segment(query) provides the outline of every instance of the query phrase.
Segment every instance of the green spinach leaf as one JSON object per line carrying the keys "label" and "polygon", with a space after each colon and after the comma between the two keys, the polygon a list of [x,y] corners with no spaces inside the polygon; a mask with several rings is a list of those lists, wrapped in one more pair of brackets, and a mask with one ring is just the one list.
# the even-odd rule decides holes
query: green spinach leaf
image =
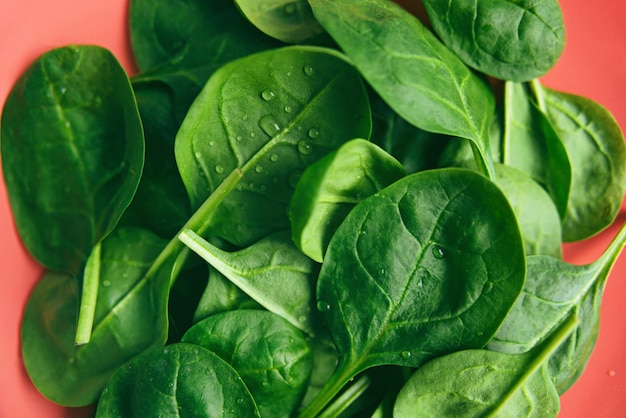
{"label": "green spinach leaf", "polygon": [[406,175],[404,168],[397,160],[372,143],[362,139],[355,139],[349,141],[313,164],[306,168],[297,184],[289,206],[289,214],[292,238],[297,247],[305,254],[318,262],[322,262],[324,253],[333,234],[348,213],[358,202],[380,190]]}
{"label": "green spinach leaf", "polygon": [[21,328],[22,353],[27,372],[38,390],[48,398],[61,405],[72,406],[87,405],[96,401],[106,383],[118,367],[136,355],[151,347],[164,344],[167,336],[167,299],[172,265],[166,262],[159,271],[148,275],[155,259],[165,246],[165,241],[146,230],[134,228],[122,228],[116,230],[103,241],[101,251],[99,288],[97,294],[93,332],[89,343],[77,346],[74,341],[78,303],[77,281],[71,276],[48,272],[36,286],[27,303]]}
{"label": "green spinach leaf", "polygon": [[255,400],[261,415],[267,417],[286,418],[292,415],[305,393],[312,369],[312,354],[310,346],[301,331],[279,316],[267,311],[253,310],[235,310],[212,316],[198,323],[188,330],[182,341],[199,345],[215,353],[231,365],[239,374]]}
{"label": "green spinach leaf", "polygon": [[456,417],[460,416],[473,417],[507,417],[518,416],[542,418],[547,417],[556,417],[560,407],[559,397],[549,374],[547,364],[550,356],[574,330],[578,319],[571,315],[554,334],[547,343],[528,353],[515,355],[482,350],[469,350],[461,351],[438,358],[419,368],[399,393],[394,408],[394,417]]}
{"label": "green spinach leaf", "polygon": [[98,403],[95,418],[116,418],[121,416],[131,418],[166,416],[201,416],[221,418],[260,417],[259,412],[251,395],[236,371],[216,354],[198,345],[185,343],[176,343],[163,348],[150,350],[131,360],[118,371],[107,385]]}
{"label": "green spinach leaf", "polygon": [[403,118],[423,130],[465,138],[471,141],[479,168],[493,178],[493,167],[489,151],[489,138],[488,133],[495,107],[493,94],[487,81],[473,73],[460,59],[449,50],[414,16],[391,1],[381,0],[310,0],[314,15],[344,51],[376,92]]}
{"label": "green spinach leaf", "polygon": [[287,208],[296,183],[304,168],[350,139],[357,137],[368,138],[371,130],[371,117],[368,99],[361,78],[353,67],[337,52],[326,48],[293,46],[254,54],[227,64],[213,75],[191,108],[178,133],[175,146],[176,160],[194,209],[221,183],[226,174],[239,167],[246,177],[234,193],[230,194],[207,221],[210,225],[209,233],[239,246],[246,246],[273,232],[289,228]]}
{"label": "green spinach leaf", "polygon": [[513,212],[501,191],[485,177],[469,170],[455,169],[438,169],[409,175],[355,206],[331,239],[320,274],[317,287],[318,306],[340,354],[340,361],[335,373],[319,396],[305,410],[303,417],[313,416],[358,372],[374,366],[386,364],[416,367],[434,356],[466,348],[481,348],[493,336],[521,291],[525,275],[525,257],[519,230]]}
{"label": "green spinach leaf", "polygon": [[595,344],[598,331],[600,308],[603,290],[612,267],[626,242],[626,228],[622,227],[611,244],[598,260],[588,265],[574,265],[546,256],[530,256],[527,261],[527,280],[522,293],[488,347],[493,350],[509,353],[519,353],[531,350],[539,344],[573,312],[581,320],[574,333],[552,357],[550,361],[550,371],[560,394],[566,391],[581,374]]}
{"label": "green spinach leaf", "polygon": [[552,68],[562,54],[565,43],[565,31],[562,13],[558,0],[535,1],[531,0],[479,0],[468,2],[457,0],[446,1],[432,0],[423,0],[424,5],[434,29],[446,45],[468,65],[482,72],[499,79],[521,81],[529,81],[542,75]]}
{"label": "green spinach leaf", "polygon": [[14,85],[3,108],[1,134],[2,164],[10,202],[19,234],[28,251],[46,268],[76,276],[81,271],[93,247],[111,232],[135,193],[142,172],[144,147],[142,127],[134,97],[127,75],[117,60],[108,50],[94,46],[66,46],[49,51],[35,60]]}

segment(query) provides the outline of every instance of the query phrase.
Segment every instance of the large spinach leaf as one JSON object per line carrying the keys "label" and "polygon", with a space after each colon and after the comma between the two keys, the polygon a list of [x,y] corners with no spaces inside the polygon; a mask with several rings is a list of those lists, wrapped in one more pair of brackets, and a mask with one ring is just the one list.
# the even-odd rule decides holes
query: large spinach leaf
{"label": "large spinach leaf", "polygon": [[159,270],[150,272],[154,262],[167,243],[148,231],[135,228],[122,228],[116,230],[103,241],[99,261],[100,269],[93,331],[89,343],[77,346],[74,340],[78,302],[77,281],[71,276],[48,272],[37,285],[28,301],[21,327],[22,355],[30,378],[41,393],[58,404],[72,406],[87,405],[97,400],[105,384],[118,367],[147,348],[165,343],[167,335],[167,301],[172,263],[164,263]]}
{"label": "large spinach leaf", "polygon": [[320,274],[317,289],[318,306],[340,354],[339,365],[326,387],[304,412],[305,417],[314,416],[339,389],[360,371],[377,365],[390,364],[417,367],[434,356],[466,348],[482,348],[496,331],[521,291],[525,276],[525,257],[519,230],[513,213],[503,193],[483,176],[469,170],[457,169],[440,169],[421,172],[405,177],[355,206],[331,239]]}
{"label": "large spinach leaf", "polygon": [[23,73],[9,94],[2,113],[2,164],[10,201],[19,234],[28,251],[46,268],[75,275],[81,271],[93,247],[111,232],[133,197],[142,172],[144,147],[142,127],[134,97],[128,78],[120,64],[108,50],[94,46],[69,46],[52,50],[42,55]]}
{"label": "large spinach leaf", "polygon": [[563,51],[565,43],[565,31],[562,13],[558,0],[477,0],[469,2],[458,0],[443,1],[437,0],[424,0],[423,3],[435,31],[447,46],[469,66],[499,79],[521,81],[532,80],[546,73],[557,61]]}
{"label": "large spinach leaf", "polygon": [[239,374],[255,400],[262,417],[286,418],[291,416],[305,393],[312,369],[312,353],[308,343],[301,331],[279,316],[267,311],[253,310],[237,310],[223,313],[209,317],[190,328],[181,341],[197,344],[215,353],[231,365]]}
{"label": "large spinach leaf", "polygon": [[275,231],[288,228],[287,207],[299,176],[304,168],[350,139],[357,137],[368,138],[371,130],[371,118],[368,99],[361,79],[356,71],[339,53],[323,48],[294,46],[258,53],[232,62],[219,69],[211,78],[191,108],[178,133],[175,146],[176,159],[194,209],[221,183],[226,174],[239,167],[246,177],[235,192],[228,196],[207,222],[211,224],[209,233],[241,246],[246,246]]}
{"label": "large spinach leaf", "polygon": [[95,418],[117,418],[122,416],[127,418],[197,416],[223,418],[260,417],[259,412],[251,395],[236,371],[216,354],[198,345],[186,343],[176,343],[163,348],[150,350],[135,358],[121,368],[107,385],[98,403]]}
{"label": "large spinach leaf", "polygon": [[546,114],[563,142],[571,163],[571,185],[566,214],[563,223],[563,240],[568,241],[575,241],[587,238],[601,231],[613,222],[620,208],[626,188],[626,147],[621,129],[609,111],[599,104],[587,98],[557,91],[541,86],[539,82],[533,82],[534,92],[539,106]]}
{"label": "large spinach leaf", "polygon": [[557,389],[561,393],[571,386],[582,372],[594,346],[597,337],[602,294],[611,269],[626,242],[626,227],[622,228],[608,248],[598,260],[588,265],[574,265],[546,256],[530,256],[527,261],[527,279],[522,294],[487,348],[508,353],[519,353],[531,350],[539,344],[573,312],[581,320],[574,333],[558,351],[554,353],[550,362],[550,370],[553,375]]}
{"label": "large spinach leaf", "polygon": [[480,170],[493,176],[493,167],[489,151],[489,128],[494,111],[494,97],[487,81],[473,73],[462,61],[442,44],[416,17],[392,2],[384,0],[310,0],[314,15],[349,57],[372,87],[398,114],[411,123],[424,130],[460,137],[470,140],[476,153],[476,160]]}
{"label": "large spinach leaf", "polygon": [[511,354],[499,353],[486,350],[466,350],[447,355],[436,359],[419,368],[399,393],[394,408],[394,418],[471,416],[508,417],[519,416],[539,418],[556,417],[560,407],[559,398],[546,365],[551,355],[574,330],[578,319],[571,315],[546,343],[525,354]]}
{"label": "large spinach leaf", "polygon": [[346,143],[336,150],[314,163],[305,170],[297,184],[289,206],[289,215],[292,239],[296,245],[304,254],[321,263],[328,244],[333,234],[348,213],[358,202],[380,190],[406,175],[404,168],[397,160],[372,143],[362,139],[354,139]]}

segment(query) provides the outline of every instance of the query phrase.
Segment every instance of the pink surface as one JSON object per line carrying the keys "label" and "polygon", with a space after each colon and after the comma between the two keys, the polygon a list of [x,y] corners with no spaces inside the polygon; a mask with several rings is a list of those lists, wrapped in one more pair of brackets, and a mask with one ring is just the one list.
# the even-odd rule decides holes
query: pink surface
{"label": "pink surface", "polygon": [[[97,2],[73,0],[0,0],[0,104],[4,101],[13,83],[30,62],[46,50],[71,43],[96,44],[109,48],[130,72],[134,71],[129,50],[126,26],[127,0],[112,0]],[[566,49],[560,63],[542,80],[550,87],[588,97],[601,103],[613,113],[622,127],[626,126],[626,58],[622,55],[626,49],[626,4],[620,0],[606,0],[592,7],[584,0],[569,0],[562,3],[568,37]],[[38,278],[40,270],[25,253],[15,232],[4,185],[2,180],[0,186],[0,330],[3,339],[0,349],[0,418],[76,417],[89,415],[87,410],[72,411],[52,405],[32,387],[21,364],[19,341],[19,325],[23,306],[30,290]],[[562,411],[559,416],[565,418],[605,418],[626,417],[626,318],[623,297],[626,293],[626,256],[621,256],[608,282],[602,307],[600,335],[595,351],[581,379],[562,398]],[[565,254],[568,260],[578,264],[593,261],[600,254],[617,231],[615,226],[583,244],[567,245]],[[618,224],[626,222],[626,213],[623,209]]]}

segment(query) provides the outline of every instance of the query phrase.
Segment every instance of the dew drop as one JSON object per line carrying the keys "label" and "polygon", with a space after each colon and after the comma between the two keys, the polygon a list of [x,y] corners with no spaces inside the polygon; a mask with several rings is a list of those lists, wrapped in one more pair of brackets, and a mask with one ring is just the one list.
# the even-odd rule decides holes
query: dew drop
{"label": "dew drop", "polygon": [[240,405],[244,403],[244,399],[242,398],[238,398],[236,401],[236,403]]}
{"label": "dew drop", "polygon": [[289,78],[290,77],[292,76],[292,72],[291,71],[287,71],[286,74]]}
{"label": "dew drop", "polygon": [[406,360],[410,359],[412,357],[412,353],[409,351],[402,351],[401,353],[401,357]]}
{"label": "dew drop", "polygon": [[249,118],[250,117],[246,114],[245,114],[243,115],[242,116],[242,120],[247,121]]}
{"label": "dew drop", "polygon": [[213,141],[209,141],[208,145],[212,147],[213,146],[215,145],[215,142]]}
{"label": "dew drop", "polygon": [[299,152],[303,155],[308,155],[312,153],[313,149],[313,147],[310,142],[303,140],[298,143],[297,147],[298,151]]}
{"label": "dew drop", "polygon": [[67,87],[65,86],[60,86],[58,89],[58,90],[61,95],[65,95],[67,91]]}
{"label": "dew drop", "polygon": [[308,134],[309,138],[314,139],[318,138],[320,134],[319,130],[316,128],[311,128],[308,132]]}
{"label": "dew drop", "polygon": [[242,141],[243,137],[242,135],[238,135],[236,138],[237,141],[240,142]]}
{"label": "dew drop", "polygon": [[275,93],[273,91],[269,90],[265,90],[261,92],[261,96],[263,100],[267,101],[271,101],[275,99],[276,97]]}
{"label": "dew drop", "polygon": [[258,165],[258,166],[255,167],[255,172],[258,173],[262,173],[263,171],[263,166]]}
{"label": "dew drop", "polygon": [[259,189],[261,192],[265,192],[267,190],[267,186],[265,185],[261,185],[260,184]]}
{"label": "dew drop", "polygon": [[293,3],[289,3],[284,6],[283,10],[286,15],[291,15],[295,13],[296,9],[296,5]]}
{"label": "dew drop", "polygon": [[288,105],[287,104],[284,108],[284,110],[286,113],[290,113],[292,111],[292,107]]}
{"label": "dew drop", "polygon": [[274,137],[277,133],[281,131],[281,127],[275,118],[271,115],[264,115],[259,121],[259,126],[265,133],[271,137]]}
{"label": "dew drop", "polygon": [[65,123],[64,124],[67,129],[70,129],[71,127],[71,123],[69,121],[65,121]]}
{"label": "dew drop", "polygon": [[195,152],[195,154],[194,154],[196,159],[201,159],[202,157],[202,153],[200,152]]}
{"label": "dew drop", "polygon": [[104,280],[102,283],[103,287],[110,287],[112,283],[111,282],[110,280]]}
{"label": "dew drop", "polygon": [[305,75],[309,76],[313,76],[315,72],[315,68],[310,65],[306,65],[303,67],[303,71]]}
{"label": "dew drop", "polygon": [[441,248],[437,246],[433,246],[432,249],[433,256],[437,259],[441,259],[444,258],[444,252]]}
{"label": "dew drop", "polygon": [[253,138],[257,135],[256,134],[255,132],[250,132],[250,137]]}
{"label": "dew drop", "polygon": [[278,161],[279,159],[279,155],[277,154],[272,154],[270,157],[270,161],[274,163]]}
{"label": "dew drop", "polygon": [[220,165],[216,165],[214,168],[216,173],[221,174],[224,172],[224,167]]}
{"label": "dew drop", "polygon": [[490,292],[493,288],[493,283],[489,282],[484,285],[484,292]]}
{"label": "dew drop", "polygon": [[321,300],[317,302],[317,307],[320,312],[326,312],[330,310],[331,309],[331,305],[327,302]]}
{"label": "dew drop", "polygon": [[611,369],[612,370],[608,370],[607,375],[610,377],[615,377],[616,375],[616,371]]}

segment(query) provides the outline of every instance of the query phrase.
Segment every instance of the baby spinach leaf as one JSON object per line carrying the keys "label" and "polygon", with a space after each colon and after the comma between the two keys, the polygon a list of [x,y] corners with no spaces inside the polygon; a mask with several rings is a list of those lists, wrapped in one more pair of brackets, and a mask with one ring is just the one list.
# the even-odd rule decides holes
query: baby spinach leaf
{"label": "baby spinach leaf", "polygon": [[487,81],[473,73],[460,59],[449,50],[414,16],[393,2],[384,0],[310,0],[314,15],[344,51],[376,92],[401,116],[423,130],[465,138],[471,141],[479,168],[493,178],[493,168],[489,152],[489,141],[488,132],[494,110],[494,97]]}
{"label": "baby spinach leaf", "polygon": [[321,270],[317,287],[318,306],[340,354],[340,363],[329,383],[303,413],[304,417],[314,416],[342,386],[359,372],[373,366],[386,364],[416,367],[434,356],[462,349],[483,347],[496,331],[521,291],[525,274],[525,257],[519,230],[513,212],[501,191],[485,177],[468,170],[450,168],[426,171],[407,176],[378,193],[360,202],[348,215],[331,240]]}
{"label": "baby spinach leaf", "polygon": [[295,326],[310,334],[315,334],[317,326],[314,291],[318,272],[318,265],[298,250],[292,242],[288,230],[273,234],[250,246],[238,251],[230,252],[219,249],[190,230],[185,230],[179,236],[180,240],[266,309],[281,316]]}
{"label": "baby spinach leaf", "polygon": [[120,64],[108,50],[94,46],[69,46],[52,50],[40,56],[19,78],[9,95],[3,109],[1,135],[2,164],[10,202],[19,234],[29,252],[47,269],[78,275],[93,247],[111,232],[134,195],[142,172],[144,146],[142,128],[133,93],[127,76]]}
{"label": "baby spinach leaf", "polygon": [[27,303],[21,328],[22,353],[27,372],[38,390],[48,398],[61,405],[72,406],[87,405],[96,401],[106,383],[118,367],[147,348],[164,344],[167,334],[167,298],[172,264],[165,263],[158,272],[147,275],[155,259],[165,245],[165,241],[148,231],[135,228],[117,229],[102,242],[100,266],[100,279],[95,308],[95,320],[90,342],[79,346],[74,343],[78,302],[77,281],[71,276],[48,272],[36,286]]}
{"label": "baby spinach leaf", "polygon": [[363,139],[355,139],[347,142],[339,148],[306,168],[297,184],[289,206],[289,214],[292,238],[297,247],[305,254],[314,260],[321,263],[328,244],[333,234],[348,213],[358,202],[380,190],[407,174],[400,163],[377,146]]}
{"label": "baby spinach leaf", "polygon": [[209,233],[239,246],[246,246],[275,231],[288,228],[287,207],[297,180],[305,167],[350,139],[357,137],[368,138],[371,130],[371,118],[368,100],[361,78],[356,71],[339,53],[324,48],[295,46],[254,54],[232,62],[219,69],[211,78],[191,108],[178,133],[175,146],[176,160],[194,209],[221,183],[226,174],[239,166],[246,177],[234,193],[230,194],[207,221],[210,225]]}
{"label": "baby spinach leaf", "polygon": [[585,265],[574,265],[546,256],[530,256],[527,261],[527,279],[522,293],[493,339],[488,345],[488,349],[509,353],[519,353],[531,350],[539,344],[573,312],[581,320],[572,335],[559,350],[554,353],[550,361],[550,369],[560,394],[572,385],[582,372],[597,338],[601,300],[606,281],[613,266],[626,242],[626,229],[624,225],[602,256],[593,263]]}
{"label": "baby spinach leaf", "polygon": [[510,417],[514,416],[535,417],[556,417],[560,407],[559,397],[552,382],[547,366],[549,357],[571,333],[575,328],[577,320],[575,316],[570,316],[547,343],[528,353],[515,355],[482,350],[464,350],[435,359],[419,368],[399,393],[394,408],[394,417],[456,417],[460,416],[475,417]]}
{"label": "baby spinach leaf", "polygon": [[530,0],[479,0],[468,2],[457,0],[446,1],[426,0],[423,3],[430,19],[433,28],[447,46],[469,66],[498,79],[524,81],[532,80],[546,73],[557,61],[563,51],[565,43],[565,31],[561,8],[557,0],[534,1]]}
{"label": "baby spinach leaf", "polygon": [[251,395],[236,371],[216,354],[195,344],[179,343],[162,348],[150,350],[134,358],[120,369],[107,385],[98,403],[95,418],[103,418],[161,416],[201,416],[221,418],[260,417],[259,412]]}
{"label": "baby spinach leaf", "polygon": [[209,267],[208,282],[204,290],[194,313],[193,320],[193,324],[211,316],[223,312],[239,309],[260,309],[262,307],[235,284],[214,268]]}
{"label": "baby spinach leaf", "polygon": [[191,327],[183,337],[182,341],[199,345],[215,353],[231,365],[239,374],[255,400],[261,416],[278,418],[291,416],[301,400],[307,387],[312,367],[312,355],[310,347],[301,331],[279,316],[267,311],[253,310],[235,310],[211,316]]}
{"label": "baby spinach leaf", "polygon": [[609,111],[599,104],[587,98],[557,91],[541,86],[538,82],[534,82],[533,87],[539,106],[546,114],[563,142],[571,163],[572,171],[571,185],[566,215],[563,224],[563,241],[576,241],[592,236],[605,228],[613,222],[620,208],[626,189],[626,147],[621,129]]}
{"label": "baby spinach leaf", "polygon": [[316,38],[321,38],[325,32],[314,17],[307,0],[234,0],[245,17],[260,30],[264,33],[276,39],[289,43],[308,43],[315,42]]}

